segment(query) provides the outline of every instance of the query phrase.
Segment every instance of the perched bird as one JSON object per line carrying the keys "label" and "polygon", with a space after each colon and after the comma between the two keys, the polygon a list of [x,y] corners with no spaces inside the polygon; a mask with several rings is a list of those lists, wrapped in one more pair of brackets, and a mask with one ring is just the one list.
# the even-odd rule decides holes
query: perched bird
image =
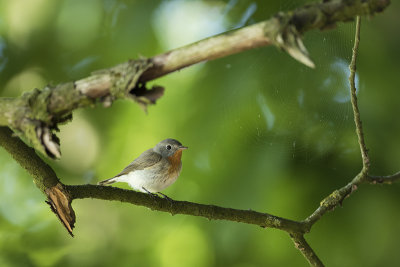
{"label": "perched bird", "polygon": [[182,166],[181,158],[182,150],[189,148],[184,146],[180,142],[174,139],[165,139],[157,144],[154,148],[148,149],[132,162],[118,174],[111,178],[97,183],[100,185],[108,185],[117,182],[124,182],[129,184],[133,189],[151,194],[154,193],[159,193],[167,198],[169,197],[159,192],[161,191],[176,181],[180,173]]}

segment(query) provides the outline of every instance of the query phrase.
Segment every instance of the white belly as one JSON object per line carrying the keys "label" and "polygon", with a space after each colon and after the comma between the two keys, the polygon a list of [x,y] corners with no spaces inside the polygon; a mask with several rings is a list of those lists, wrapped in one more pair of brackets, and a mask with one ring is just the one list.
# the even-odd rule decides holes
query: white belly
{"label": "white belly", "polygon": [[179,172],[175,177],[167,179],[164,177],[160,177],[159,175],[155,175],[154,172],[147,170],[137,170],[128,174],[117,177],[114,178],[116,182],[125,182],[129,184],[133,189],[139,191],[144,192],[148,191],[154,193],[161,191],[175,182],[179,175]]}

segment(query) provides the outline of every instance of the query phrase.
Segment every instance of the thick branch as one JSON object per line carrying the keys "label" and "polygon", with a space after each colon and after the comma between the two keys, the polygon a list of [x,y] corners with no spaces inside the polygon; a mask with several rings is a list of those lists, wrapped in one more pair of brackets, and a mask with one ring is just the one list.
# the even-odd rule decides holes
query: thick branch
{"label": "thick branch", "polygon": [[294,221],[264,213],[248,210],[240,210],[220,207],[212,205],[206,205],[182,201],[176,201],[153,197],[149,195],[134,191],[110,187],[91,185],[82,185],[68,186],[64,185],[60,182],[52,168],[48,165],[37,155],[33,149],[29,147],[17,137],[13,137],[13,132],[6,127],[0,127],[0,145],[4,147],[9,153],[13,155],[14,159],[32,175],[35,183],[48,197],[49,203],[54,211],[71,234],[75,220],[75,216],[71,205],[72,199],[91,198],[95,198],[107,200],[116,200],[130,203],[173,214],[184,214],[203,217],[213,220],[227,220],[251,224],[266,227],[281,229],[290,233],[295,232],[305,233],[307,229],[303,223]]}
{"label": "thick branch", "polygon": [[33,177],[33,180],[36,185],[48,198],[47,202],[71,235],[74,227],[75,219],[75,214],[70,204],[70,197],[64,189],[62,183],[60,182],[52,168],[47,164],[35,153],[34,149],[28,146],[17,137],[13,137],[13,133],[8,127],[0,127],[0,145],[5,148],[22,167],[27,170],[29,174]]}
{"label": "thick branch", "polygon": [[60,182],[56,174],[51,167],[47,164],[35,153],[34,149],[28,146],[17,137],[13,137],[13,133],[8,127],[0,127],[0,144],[7,152],[11,154],[15,161],[17,161],[23,168],[27,170],[32,177],[37,187],[43,192],[45,192],[47,188],[50,188],[56,185]]}
{"label": "thick branch", "polygon": [[324,265],[304,238],[303,234],[292,234],[290,235],[294,243],[296,248],[300,251],[307,260],[309,262],[310,266],[320,267],[324,266]]}
{"label": "thick branch", "polygon": [[147,60],[136,60],[127,62],[108,69],[94,72],[91,76],[77,81],[57,85],[53,87],[48,86],[41,90],[36,89],[17,98],[0,98],[0,126],[8,126],[13,129],[15,133],[31,143],[34,148],[44,154],[52,158],[60,158],[59,141],[53,132],[58,130],[58,124],[66,121],[72,118],[72,110],[79,108],[92,106],[97,102],[101,102],[105,105],[109,105],[116,99],[124,98],[133,99],[143,106],[150,103],[154,103],[163,93],[163,88],[158,87],[148,90],[143,86],[138,86],[137,82],[140,76],[152,63]]}
{"label": "thick branch", "polygon": [[200,62],[223,57],[243,51],[263,46],[271,45],[275,45],[285,50],[295,58],[308,66],[313,67],[313,63],[308,57],[308,55],[301,41],[300,35],[305,32],[314,29],[324,29],[331,28],[338,22],[346,22],[353,19],[358,15],[371,15],[377,12],[381,12],[390,4],[390,0],[368,0],[364,1],[358,0],[353,1],[339,0],[332,0],[321,3],[314,3],[307,5],[286,13],[279,13],[270,19],[259,23],[203,40],[193,44],[158,55],[152,58],[153,66],[146,70],[139,81],[149,81],[169,73]]}
{"label": "thick branch", "polygon": [[93,198],[107,200],[115,200],[119,201],[147,207],[151,209],[171,213],[172,215],[181,214],[204,217],[210,220],[225,220],[239,222],[256,225],[263,227],[275,228],[290,232],[288,233],[297,232],[304,233],[306,230],[305,226],[301,223],[272,215],[266,213],[262,213],[250,210],[241,210],[210,205],[201,204],[184,201],[178,201],[155,197],[149,195],[144,193],[112,187],[92,185],[66,185],[65,187],[73,199]]}

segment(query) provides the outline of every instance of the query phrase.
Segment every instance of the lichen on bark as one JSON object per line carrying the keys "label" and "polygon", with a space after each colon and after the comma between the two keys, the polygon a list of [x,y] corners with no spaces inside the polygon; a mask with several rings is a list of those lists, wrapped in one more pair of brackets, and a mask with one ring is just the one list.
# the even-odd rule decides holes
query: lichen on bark
{"label": "lichen on bark", "polygon": [[93,73],[89,77],[73,82],[64,83],[54,86],[47,86],[40,90],[36,89],[26,93],[17,98],[0,98],[0,125],[7,126],[11,128],[17,135],[31,144],[39,152],[52,158],[59,158],[61,155],[59,145],[59,140],[55,134],[58,130],[58,125],[71,119],[73,110],[80,108],[94,106],[96,103],[103,102],[108,106],[115,100],[124,98],[136,101],[144,110],[148,104],[154,104],[157,99],[163,95],[163,87],[155,87],[149,91],[143,84],[138,85],[138,81],[143,72],[153,65],[150,59],[140,59],[138,60],[131,60],[111,68],[98,71]]}

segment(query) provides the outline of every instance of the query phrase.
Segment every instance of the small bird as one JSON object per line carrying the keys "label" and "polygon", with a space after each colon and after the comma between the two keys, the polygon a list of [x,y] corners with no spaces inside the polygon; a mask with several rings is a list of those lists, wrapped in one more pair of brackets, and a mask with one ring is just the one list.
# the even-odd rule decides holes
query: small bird
{"label": "small bird", "polygon": [[161,191],[176,181],[181,171],[182,165],[181,159],[182,151],[188,148],[175,139],[165,139],[157,144],[154,148],[148,149],[132,162],[118,174],[111,178],[97,183],[100,185],[108,185],[117,182],[124,182],[129,184],[133,189],[153,195],[153,193],[158,193],[167,198],[169,197],[159,192]]}

